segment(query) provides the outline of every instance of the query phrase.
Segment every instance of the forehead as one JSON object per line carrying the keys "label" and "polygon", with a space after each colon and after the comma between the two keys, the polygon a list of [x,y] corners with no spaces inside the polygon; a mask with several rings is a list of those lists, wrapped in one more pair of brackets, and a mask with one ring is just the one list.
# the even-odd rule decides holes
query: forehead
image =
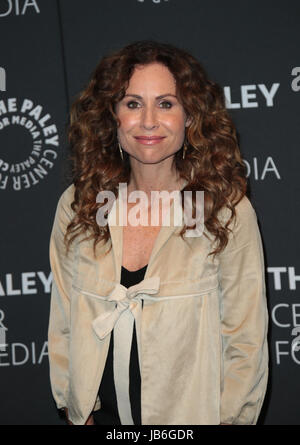
{"label": "forehead", "polygon": [[[148,65],[140,65],[136,66],[130,79],[129,84],[127,89],[127,93],[137,93],[137,89],[140,91],[151,92],[154,94],[160,93],[161,94],[166,93],[170,93],[174,94],[176,89],[176,83],[175,79],[173,75],[170,71],[165,65],[157,63],[153,63]],[[168,89],[168,91],[164,90]]]}

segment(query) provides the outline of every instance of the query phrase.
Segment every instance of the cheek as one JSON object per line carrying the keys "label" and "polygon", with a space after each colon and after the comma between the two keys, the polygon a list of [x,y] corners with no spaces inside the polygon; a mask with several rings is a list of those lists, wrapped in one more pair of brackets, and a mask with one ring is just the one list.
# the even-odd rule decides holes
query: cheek
{"label": "cheek", "polygon": [[182,115],[173,115],[175,116],[170,116],[166,119],[165,120],[165,124],[173,133],[179,135],[177,136],[181,136],[184,133],[185,129],[185,123],[184,116]]}
{"label": "cheek", "polygon": [[118,116],[120,120],[120,128],[119,126],[120,131],[124,131],[125,132],[129,130],[136,124],[138,120],[136,116],[133,115],[135,114],[123,112],[125,113],[120,113]]}

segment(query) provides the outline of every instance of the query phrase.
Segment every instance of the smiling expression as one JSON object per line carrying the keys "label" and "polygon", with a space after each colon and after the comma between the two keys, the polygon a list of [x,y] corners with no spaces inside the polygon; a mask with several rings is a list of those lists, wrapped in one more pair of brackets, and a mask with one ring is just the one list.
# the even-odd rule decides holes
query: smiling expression
{"label": "smiling expression", "polygon": [[143,163],[157,163],[174,155],[183,145],[185,134],[185,127],[190,124],[183,107],[176,97],[176,83],[172,74],[166,66],[157,63],[153,63],[148,65],[136,67],[130,79],[129,84],[124,97],[116,106],[116,113],[121,123],[118,129],[118,139],[123,149],[131,156]]}

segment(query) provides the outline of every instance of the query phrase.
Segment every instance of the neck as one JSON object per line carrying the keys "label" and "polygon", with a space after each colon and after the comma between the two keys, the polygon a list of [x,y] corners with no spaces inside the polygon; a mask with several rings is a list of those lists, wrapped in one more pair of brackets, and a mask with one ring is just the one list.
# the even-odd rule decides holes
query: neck
{"label": "neck", "polygon": [[156,164],[144,164],[138,163],[136,166],[134,162],[131,165],[131,171],[130,180],[128,186],[128,194],[132,191],[139,190],[144,192],[149,195],[151,194],[151,191],[160,191],[165,190],[170,192],[176,190],[180,190],[182,187],[184,181],[175,170],[170,167],[166,168],[166,165]]}

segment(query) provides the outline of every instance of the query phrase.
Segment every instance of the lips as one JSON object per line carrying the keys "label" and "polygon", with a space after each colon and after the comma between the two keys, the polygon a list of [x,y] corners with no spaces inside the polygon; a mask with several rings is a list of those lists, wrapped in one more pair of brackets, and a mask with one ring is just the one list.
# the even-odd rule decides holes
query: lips
{"label": "lips", "polygon": [[147,136],[141,135],[143,136],[135,136],[135,139],[139,142],[146,145],[152,145],[160,142],[166,137],[162,136]]}

